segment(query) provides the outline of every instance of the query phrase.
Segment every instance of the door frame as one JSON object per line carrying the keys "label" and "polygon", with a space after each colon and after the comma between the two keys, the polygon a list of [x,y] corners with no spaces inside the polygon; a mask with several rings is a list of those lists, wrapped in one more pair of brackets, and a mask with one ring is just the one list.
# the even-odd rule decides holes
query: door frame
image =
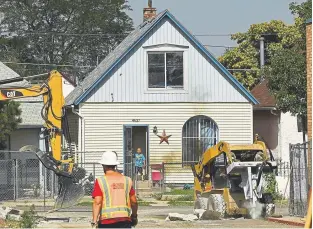
{"label": "door frame", "polygon": [[149,171],[150,159],[150,150],[149,143],[150,145],[149,132],[149,124],[123,124],[123,171],[125,171],[125,153],[126,155],[125,148],[125,135],[124,135],[126,127],[145,127],[147,128],[146,145],[146,162],[147,172]]}

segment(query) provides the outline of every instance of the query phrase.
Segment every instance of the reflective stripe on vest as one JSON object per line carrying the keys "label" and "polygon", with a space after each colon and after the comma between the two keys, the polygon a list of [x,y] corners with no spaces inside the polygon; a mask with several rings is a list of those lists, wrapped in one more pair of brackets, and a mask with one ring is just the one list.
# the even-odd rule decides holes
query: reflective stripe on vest
{"label": "reflective stripe on vest", "polygon": [[[118,179],[121,181],[123,180],[124,185],[123,190],[124,188],[123,193],[125,196],[120,196],[118,197],[118,201],[119,203],[111,203],[113,202],[114,194],[111,193],[112,189],[107,178],[108,177],[103,176],[98,179],[99,184],[104,196],[102,205],[101,214],[101,219],[106,219],[124,217],[130,217],[131,213],[129,194],[131,186],[130,182],[128,177],[124,177],[124,179]],[[117,192],[120,190],[118,189],[115,191]]]}

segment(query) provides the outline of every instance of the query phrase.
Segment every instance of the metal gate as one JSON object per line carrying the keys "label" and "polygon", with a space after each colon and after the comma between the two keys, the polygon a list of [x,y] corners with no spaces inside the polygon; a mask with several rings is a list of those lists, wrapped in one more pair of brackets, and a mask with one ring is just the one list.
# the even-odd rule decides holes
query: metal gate
{"label": "metal gate", "polygon": [[308,142],[300,144],[290,144],[290,164],[291,168],[290,185],[290,191],[289,214],[291,215],[304,217],[306,214],[308,206],[309,181],[308,178],[308,151],[311,147],[311,142]]}

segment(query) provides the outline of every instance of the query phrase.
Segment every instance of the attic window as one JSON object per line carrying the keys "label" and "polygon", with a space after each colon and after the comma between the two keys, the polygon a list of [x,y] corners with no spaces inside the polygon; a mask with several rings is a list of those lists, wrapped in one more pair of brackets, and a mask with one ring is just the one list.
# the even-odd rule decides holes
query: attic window
{"label": "attic window", "polygon": [[184,80],[183,51],[178,51],[176,52],[148,52],[148,89],[184,89]]}

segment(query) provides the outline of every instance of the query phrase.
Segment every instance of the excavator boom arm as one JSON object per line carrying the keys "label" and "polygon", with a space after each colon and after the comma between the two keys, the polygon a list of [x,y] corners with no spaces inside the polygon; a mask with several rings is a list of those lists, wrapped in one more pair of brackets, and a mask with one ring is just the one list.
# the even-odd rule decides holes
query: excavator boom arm
{"label": "excavator boom arm", "polygon": [[[50,138],[50,144],[53,158],[57,160],[61,160],[61,137],[62,135],[61,130],[61,126],[62,112],[64,104],[64,99],[62,91],[62,75],[56,71],[52,71],[49,75],[48,82],[41,85],[36,85],[29,87],[16,87],[0,88],[0,101],[9,100],[32,97],[37,97],[43,95],[44,106],[42,112],[42,117],[45,121],[46,131],[49,132]],[[24,78],[15,79],[0,81],[0,84],[20,81]]]}
{"label": "excavator boom arm", "polygon": [[[28,151],[35,152],[40,161],[44,164],[45,167],[55,172],[59,178],[59,193],[55,203],[55,209],[58,209],[70,206],[76,203],[83,197],[84,193],[83,186],[76,182],[84,177],[85,171],[83,168],[78,168],[74,167],[74,160],[69,158],[63,160],[62,155],[62,134],[66,134],[62,129],[62,122],[66,120],[64,105],[65,104],[63,94],[62,85],[63,79],[61,74],[57,71],[51,71],[47,82],[41,85],[36,85],[29,87],[0,87],[0,101],[10,100],[31,97],[43,96],[43,107],[41,111],[41,115],[45,122],[43,132],[46,142],[46,153],[33,146],[25,146],[20,149],[20,151]],[[24,79],[19,77],[17,78],[0,81],[0,85],[3,84],[21,81]]]}

